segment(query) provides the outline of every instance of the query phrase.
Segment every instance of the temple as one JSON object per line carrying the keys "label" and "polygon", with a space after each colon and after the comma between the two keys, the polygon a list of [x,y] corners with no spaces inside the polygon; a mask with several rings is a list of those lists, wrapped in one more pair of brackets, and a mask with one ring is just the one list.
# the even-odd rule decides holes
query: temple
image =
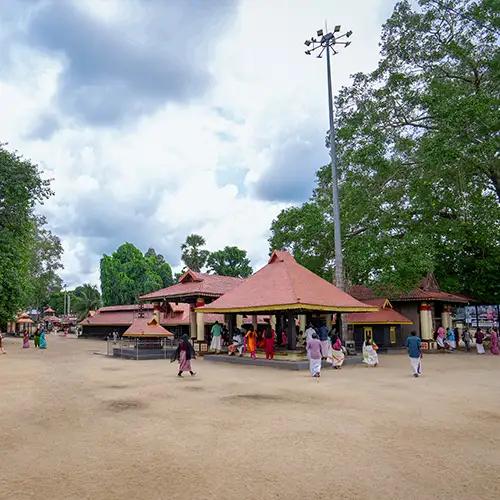
{"label": "temple", "polygon": [[[434,332],[439,326],[452,327],[452,313],[454,307],[466,305],[475,302],[472,298],[442,291],[434,275],[430,273],[412,290],[406,293],[392,295],[388,299],[384,297],[377,297],[373,290],[363,285],[354,285],[348,290],[354,297],[367,303],[374,300],[388,300],[391,309],[404,317],[407,321],[399,322],[400,328],[395,331],[389,331],[389,338],[385,333],[383,345],[402,345],[411,330],[415,330],[430,348],[434,339]],[[356,315],[354,318],[358,325],[364,324],[365,328],[377,324],[374,317]],[[386,309],[386,314],[390,312]]]}
{"label": "temple", "polygon": [[332,313],[341,312],[368,312],[377,311],[377,307],[359,301],[297,263],[293,256],[286,251],[274,251],[271,256],[267,265],[219,298],[209,304],[197,307],[196,312],[205,314],[215,313],[228,314],[228,324],[235,324],[236,314],[253,314],[255,323],[257,313],[273,315],[279,327],[287,328],[288,348],[292,350],[296,349],[296,326],[295,317],[298,316],[300,330],[304,331],[308,321],[319,319],[331,324]]}
{"label": "temple", "polygon": [[[141,296],[140,300],[146,302],[151,302],[153,307],[154,314],[159,314],[163,308],[165,308],[167,303],[173,303],[176,305],[187,304],[189,308],[189,321],[191,338],[195,338],[200,343],[205,341],[207,326],[216,321],[215,318],[210,316],[206,317],[202,314],[195,311],[195,308],[203,306],[222,296],[244,282],[244,279],[226,276],[213,275],[187,270],[181,277],[178,283],[166,288]],[[220,315],[217,319],[220,323],[224,323],[224,317]]]}

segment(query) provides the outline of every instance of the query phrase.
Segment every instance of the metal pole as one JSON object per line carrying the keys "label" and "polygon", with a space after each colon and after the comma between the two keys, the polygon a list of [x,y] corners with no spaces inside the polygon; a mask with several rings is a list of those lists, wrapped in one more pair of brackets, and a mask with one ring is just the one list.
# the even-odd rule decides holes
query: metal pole
{"label": "metal pole", "polygon": [[328,90],[329,110],[330,136],[330,151],[332,174],[332,186],[334,233],[335,261],[335,282],[337,287],[344,291],[343,266],[343,261],[341,235],[340,208],[339,197],[337,164],[335,138],[336,138],[334,122],[333,96],[332,91],[331,67],[330,58],[330,47],[327,45],[326,50]]}

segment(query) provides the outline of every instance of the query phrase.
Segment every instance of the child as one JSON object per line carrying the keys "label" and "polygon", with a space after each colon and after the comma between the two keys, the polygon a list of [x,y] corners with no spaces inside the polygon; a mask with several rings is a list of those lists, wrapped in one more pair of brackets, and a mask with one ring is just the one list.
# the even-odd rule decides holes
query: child
{"label": "child", "polygon": [[256,350],[257,336],[255,331],[251,328],[250,328],[245,336],[245,337],[247,344],[247,349],[250,353],[251,358],[255,359],[256,357]]}

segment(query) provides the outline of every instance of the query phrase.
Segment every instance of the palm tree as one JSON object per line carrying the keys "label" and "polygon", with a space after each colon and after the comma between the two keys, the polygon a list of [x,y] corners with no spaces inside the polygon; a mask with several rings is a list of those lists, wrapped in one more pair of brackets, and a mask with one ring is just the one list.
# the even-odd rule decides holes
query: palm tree
{"label": "palm tree", "polygon": [[87,283],[76,288],[73,293],[74,302],[73,303],[75,312],[76,312],[80,321],[88,315],[89,311],[98,309],[101,305],[101,295],[96,285],[92,285]]}

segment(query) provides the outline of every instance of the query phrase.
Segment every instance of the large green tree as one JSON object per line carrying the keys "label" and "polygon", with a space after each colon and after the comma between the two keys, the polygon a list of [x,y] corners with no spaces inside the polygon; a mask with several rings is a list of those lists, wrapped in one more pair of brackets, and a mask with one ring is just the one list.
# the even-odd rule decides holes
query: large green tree
{"label": "large green tree", "polygon": [[0,326],[13,318],[19,310],[28,306],[31,290],[33,271],[33,260],[38,248],[39,238],[44,229],[40,227],[43,221],[35,216],[34,208],[37,204],[41,203],[52,194],[48,180],[42,179],[42,173],[36,165],[13,152],[8,151],[4,146],[0,144]]}
{"label": "large green tree", "polygon": [[35,232],[35,237],[33,241],[31,258],[29,286],[27,288],[27,305],[38,310],[41,310],[48,305],[51,294],[61,290],[62,285],[62,281],[57,272],[63,267],[61,261],[63,249],[59,238],[44,227],[45,223],[45,219],[41,217],[36,217]]}
{"label": "large green tree", "polygon": [[102,298],[104,305],[129,304],[135,303],[140,295],[145,294],[169,285],[173,282],[171,268],[161,255],[157,255],[152,248],[145,255],[131,243],[124,243],[110,256],[104,255],[101,260],[100,267]]}
{"label": "large green tree", "polygon": [[245,278],[251,275],[253,271],[246,251],[234,246],[227,246],[223,249],[210,253],[207,259],[207,268],[213,273],[221,275]]}
{"label": "large green tree", "polygon": [[[400,1],[383,27],[380,64],[373,73],[355,75],[352,85],[341,90],[337,99],[338,141],[344,252],[347,278],[353,283],[364,282],[400,290],[411,288],[427,272],[434,271],[443,288],[472,295],[486,302],[498,302],[500,298],[496,277],[500,269],[500,236],[498,132],[499,128],[499,3],[487,0],[420,0],[417,7],[407,1]],[[317,272],[330,277],[334,263],[331,212],[331,175],[329,165],[318,171],[316,188],[308,204],[283,211],[272,224],[271,248],[298,248],[297,258]]]}
{"label": "large green tree", "polygon": [[187,235],[186,242],[181,245],[182,259],[186,266],[193,271],[199,272],[205,266],[209,253],[204,247],[206,242],[202,236],[196,234]]}

